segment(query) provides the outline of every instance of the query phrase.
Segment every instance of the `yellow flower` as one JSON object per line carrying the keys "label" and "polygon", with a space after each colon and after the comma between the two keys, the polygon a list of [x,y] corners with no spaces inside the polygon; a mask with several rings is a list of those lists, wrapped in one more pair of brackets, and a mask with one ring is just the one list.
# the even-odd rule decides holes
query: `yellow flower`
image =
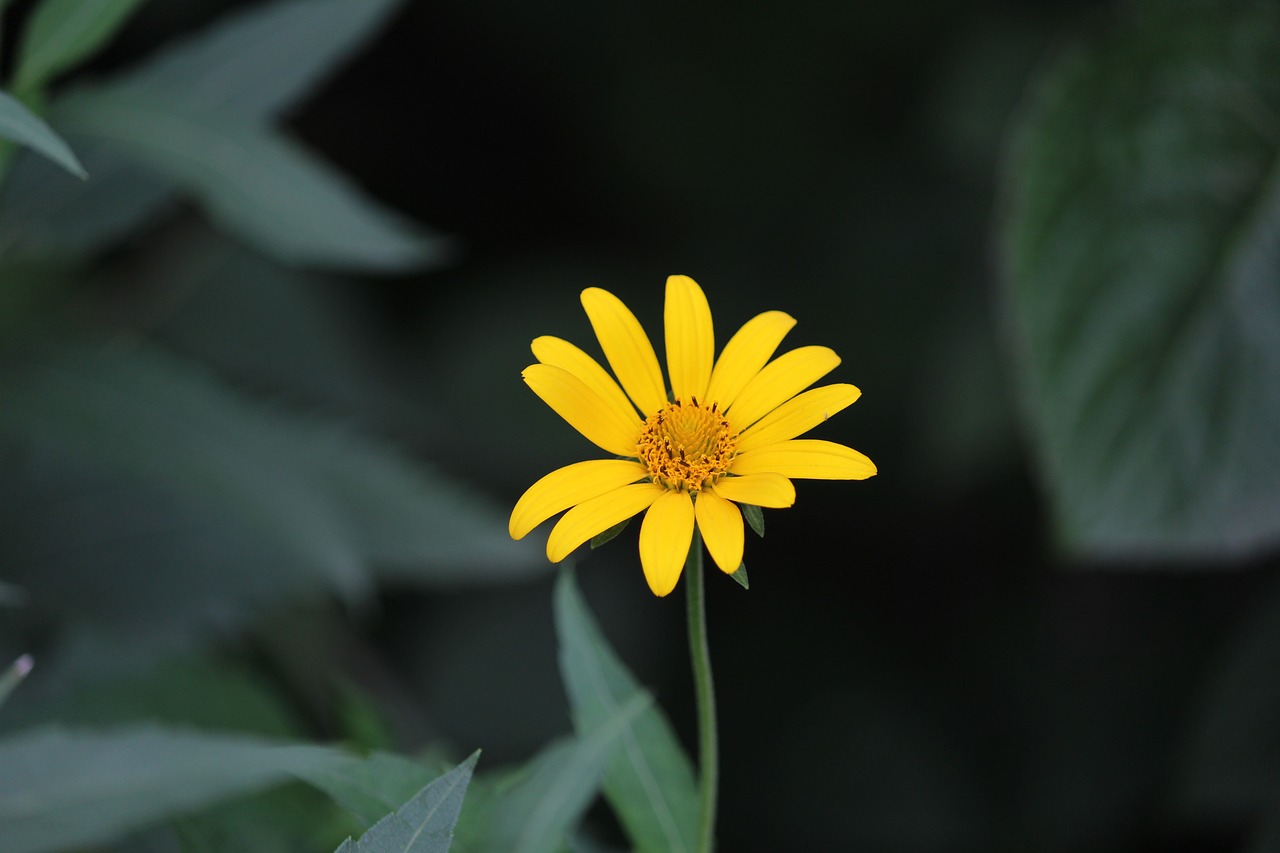
{"label": "yellow flower", "polygon": [[523,370],[523,379],[538,396],[587,439],[619,458],[584,461],[561,468],[534,483],[517,502],[508,524],[512,538],[521,539],[543,521],[568,509],[552,530],[547,543],[547,558],[557,564],[584,542],[645,510],[639,537],[640,558],[649,587],[658,596],[666,596],[677,583],[697,525],[715,564],[729,574],[741,565],[744,546],[743,516],[736,503],[775,508],[795,503],[794,479],[864,479],[877,473],[874,464],[860,452],[830,441],[795,439],[856,400],[861,392],[851,384],[836,384],[805,390],[839,364],[840,358],[828,347],[804,346],[769,360],[796,320],[781,311],[768,311],[750,320],[728,341],[715,364],[711,309],[699,285],[684,275],[667,279],[664,319],[669,396],[655,351],[635,316],[615,295],[595,287],[582,292],[581,301],[616,380],[593,358],[566,340],[544,335],[531,342],[537,363]]}

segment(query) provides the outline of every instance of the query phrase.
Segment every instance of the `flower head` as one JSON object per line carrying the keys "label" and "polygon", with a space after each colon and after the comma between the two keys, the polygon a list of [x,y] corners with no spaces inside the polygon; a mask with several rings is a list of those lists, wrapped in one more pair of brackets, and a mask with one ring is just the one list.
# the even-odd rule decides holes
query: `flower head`
{"label": "flower head", "polygon": [[856,401],[861,391],[848,383],[809,388],[839,364],[840,358],[827,347],[805,346],[770,359],[796,320],[781,311],[767,311],[744,324],[715,359],[711,311],[701,287],[685,275],[667,279],[664,319],[669,393],[653,346],[631,311],[613,294],[595,287],[582,292],[581,301],[617,382],[596,360],[568,341],[546,335],[531,342],[537,363],[523,370],[523,379],[538,396],[585,437],[616,458],[580,462],[555,470],[532,485],[517,502],[508,525],[513,538],[520,539],[553,515],[568,509],[550,532],[547,557],[557,563],[586,541],[644,510],[639,542],[642,567],[652,592],[665,597],[677,584],[696,524],[717,567],[733,574],[742,563],[745,524],[737,503],[776,508],[795,503],[794,479],[864,479],[877,473],[873,462],[856,450],[828,441],[795,438]]}

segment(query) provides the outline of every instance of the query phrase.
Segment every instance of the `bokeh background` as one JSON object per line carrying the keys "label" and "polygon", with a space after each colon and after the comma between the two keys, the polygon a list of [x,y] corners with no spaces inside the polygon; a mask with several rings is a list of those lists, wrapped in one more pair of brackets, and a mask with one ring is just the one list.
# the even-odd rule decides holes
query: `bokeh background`
{"label": "bokeh background", "polygon": [[[14,161],[0,216],[6,337],[2,503],[0,652],[36,654],[37,669],[0,712],[5,731],[51,720],[91,725],[150,719],[461,756],[483,746],[481,770],[521,761],[571,725],[557,670],[549,567],[539,551],[505,542],[507,507],[544,472],[595,453],[519,381],[531,338],[547,333],[594,346],[577,293],[594,285],[616,292],[658,338],[664,277],[688,273],[708,292],[720,341],[757,312],[782,308],[800,321],[786,343],[831,345],[844,359],[832,379],[859,385],[863,398],[815,434],[867,452],[881,473],[865,483],[799,482],[796,507],[766,513],[767,537],[748,540],[749,592],[717,574],[709,578],[709,617],[723,740],[721,848],[726,851],[1266,851],[1280,839],[1280,592],[1275,583],[1277,432],[1240,426],[1235,398],[1180,396],[1177,410],[1092,409],[1072,422],[1036,347],[1045,323],[1075,332],[1082,364],[1121,333],[1090,331],[1088,306],[1106,297],[1036,301],[1036,287],[1071,289],[1043,271],[1060,249],[1030,249],[1035,205],[1068,207],[1092,186],[1078,151],[1120,149],[1111,193],[1094,193],[1096,231],[1071,230],[1065,257],[1107,255],[1107,237],[1169,200],[1155,190],[1198,179],[1180,164],[1178,102],[1128,135],[1119,117],[1142,113],[1181,43],[1137,3],[945,2],[619,5],[444,0],[402,3],[264,123],[412,227],[412,248],[329,256],[252,239],[193,179],[114,233],[108,223],[86,238],[33,220],[30,206],[76,183],[28,154]],[[654,599],[639,569],[634,529],[576,560],[578,579],[612,643],[695,747],[682,592]],[[157,50],[263,3],[148,0],[89,63],[50,82],[51,118],[95,175],[93,123],[56,100],[138,69]],[[1095,465],[1069,441],[1114,415],[1160,429],[1203,406],[1223,415],[1187,443],[1246,435],[1254,479],[1236,488],[1231,468],[1192,448],[1193,462],[1146,447],[1139,427]],[[1186,31],[1211,33],[1187,62],[1200,70],[1248,54],[1239,90],[1257,99],[1258,152],[1278,151],[1275,83],[1252,89],[1276,29],[1240,24],[1260,39],[1218,36],[1190,2]],[[1184,541],[1203,514],[1125,517],[1131,494],[1210,488],[1252,495],[1243,532],[1235,508]],[[1255,358],[1217,364],[1213,387],[1249,388],[1275,428],[1275,314]],[[1256,177],[1232,148],[1208,181],[1218,196],[1274,211],[1275,180]],[[1152,208],[1112,209],[1152,133],[1174,154],[1151,182]],[[1176,254],[1185,237],[1177,208],[1148,222],[1152,257]],[[1275,220],[1264,217],[1256,287],[1276,304]],[[1130,288],[1129,316],[1159,321],[1158,275]],[[6,74],[35,3],[14,2],[4,15]],[[1066,62],[1116,63],[1078,97]],[[588,814],[591,836],[621,845],[607,809]],[[1213,147],[1222,122],[1211,115],[1186,157]],[[94,208],[109,222],[122,190]],[[1150,454],[1152,477],[1124,461]],[[1080,531],[1091,511],[1115,522]],[[1093,474],[1125,469],[1123,484]]]}

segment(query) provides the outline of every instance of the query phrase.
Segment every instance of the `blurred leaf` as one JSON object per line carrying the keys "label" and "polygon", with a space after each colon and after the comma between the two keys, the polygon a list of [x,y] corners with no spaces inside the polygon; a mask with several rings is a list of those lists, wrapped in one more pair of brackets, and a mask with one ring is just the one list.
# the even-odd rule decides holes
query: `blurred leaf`
{"label": "blurred leaf", "polygon": [[338,853],[447,853],[451,844],[454,829],[473,770],[480,754],[477,750],[468,759],[446,774],[428,784],[396,811],[389,814],[373,826],[355,843],[350,837],[337,848]]}
{"label": "blurred leaf", "polygon": [[513,853],[559,853],[564,847],[568,833],[579,821],[599,789],[601,774],[614,751],[621,746],[621,738],[637,718],[650,707],[652,700],[646,693],[633,696],[598,726],[586,734],[570,740],[553,743],[544,749],[524,767],[480,797],[468,797],[458,828],[457,848],[459,852],[503,851]]}
{"label": "blurred leaf", "polygon": [[[251,7],[189,38],[169,45],[142,66],[107,83],[110,89],[183,104],[192,111],[229,109],[243,119],[267,120],[309,95],[324,78],[367,41],[398,3],[393,0],[302,0]],[[106,141],[73,133],[68,136],[94,180],[74,185],[60,180],[31,157],[17,158],[0,204],[0,253],[14,248],[47,254],[90,253],[109,247],[156,216],[173,193],[168,180],[139,167]]]}
{"label": "blurred leaf", "polygon": [[3,720],[7,729],[14,730],[54,719],[67,726],[113,726],[147,722],[224,732],[232,732],[269,737],[290,737],[300,734],[304,728],[294,710],[276,688],[247,666],[193,655],[130,677],[109,676],[65,697],[47,689],[33,691],[33,698],[12,707]]}
{"label": "blurred leaf", "polygon": [[[393,748],[398,739],[393,729],[388,710],[379,703],[378,699],[347,679],[335,679],[330,659],[326,654],[323,660],[325,667],[325,686],[336,693],[333,698],[334,731],[342,741],[363,753]],[[298,657],[293,651],[292,642],[287,653],[294,659]],[[407,794],[395,801],[400,802],[407,798]],[[323,648],[319,653],[315,658],[325,654]]]}
{"label": "blurred leaf", "polygon": [[67,267],[35,259],[14,259],[3,259],[3,284],[0,288],[0,340],[12,341],[33,339],[65,323],[69,315],[75,315],[77,288],[81,283]]}
{"label": "blurred leaf", "polygon": [[321,768],[301,774],[303,779],[326,793],[361,822],[364,827],[370,827],[409,799],[432,780],[438,774],[419,763],[392,753],[376,752],[364,758],[352,757],[345,763]]}
{"label": "blurred leaf", "polygon": [[13,353],[0,361],[0,430],[9,448],[0,542],[35,603],[148,644],[163,636],[165,644],[215,626],[237,627],[254,606],[285,594],[336,589],[354,597],[367,593],[373,568],[416,582],[467,583],[510,577],[542,565],[536,547],[510,541],[505,532],[505,513],[472,495],[469,490],[354,434],[243,400],[198,370],[152,349],[68,347]]}
{"label": "blurred leaf", "polygon": [[33,666],[33,660],[30,655],[24,654],[11,664],[0,676],[0,705],[3,705],[12,692],[30,672]]}
{"label": "blurred leaf", "polygon": [[759,506],[744,504],[738,504],[744,517],[751,528],[759,537],[763,538],[765,534],[764,519],[762,510]]}
{"label": "blurred leaf", "polygon": [[222,853],[243,851],[255,853],[329,850],[335,841],[353,831],[349,817],[318,791],[300,782],[291,782],[263,791],[254,791],[171,819],[165,823],[133,833],[117,842],[112,853]]}
{"label": "blurred leaf", "polygon": [[423,237],[413,225],[366,198],[348,180],[281,135],[230,110],[207,109],[180,98],[169,100],[127,92],[122,88],[106,87],[64,98],[53,107],[57,124],[72,132],[110,142],[114,148],[196,196],[217,224],[283,262],[353,269],[394,270],[415,267],[441,259],[445,243]]}
{"label": "blurred leaf", "polygon": [[0,582],[0,606],[14,607],[26,605],[29,601],[29,596],[22,588],[16,585],[4,582]]}
{"label": "blurred leaf", "polygon": [[91,54],[111,37],[136,9],[143,0],[42,0],[25,27],[19,61],[14,80],[15,90],[26,91],[39,88],[55,76]]}
{"label": "blurred leaf", "polygon": [[745,589],[749,589],[749,580],[745,562],[742,562],[739,567],[730,577]]}
{"label": "blurred leaf", "polygon": [[388,409],[397,407],[404,396],[400,388],[388,387],[389,365],[376,359],[386,348],[370,312],[361,310],[367,291],[361,284],[279,265],[208,228],[194,224],[189,228],[169,230],[163,249],[153,254],[146,274],[164,293],[156,302],[150,332],[164,344],[253,392],[281,395],[302,405],[348,414],[360,424],[381,424]]}
{"label": "blurred leaf", "polygon": [[260,789],[286,780],[291,775],[343,762],[345,754],[325,747],[280,744],[251,738],[201,734],[150,727],[141,727],[99,732],[44,728],[0,740],[0,834],[9,853],[36,853],[105,842],[129,830],[183,811],[196,809],[230,795]]}
{"label": "blurred leaf", "polygon": [[1009,305],[1022,345],[1018,361],[1029,416],[1062,533],[1070,546],[1091,554],[1242,554],[1275,542],[1280,534],[1280,294],[1280,174],[1275,170],[1280,144],[1280,11],[1271,4],[1185,2],[1148,5],[1136,20],[1059,62],[1040,83],[1022,121],[1005,183],[1009,209],[1004,231]]}
{"label": "blurred leaf", "polygon": [[88,137],[68,134],[91,180],[74,182],[35,156],[17,156],[0,193],[0,254],[17,252],[56,258],[65,263],[68,256],[94,254],[117,243],[159,215],[175,194],[168,181],[130,163],[107,143]]}
{"label": "blurred leaf", "polygon": [[270,118],[309,96],[324,79],[375,35],[401,0],[286,0],[248,7],[190,37],[168,45],[136,69],[113,79],[109,85],[114,92],[128,92],[142,99],[169,102],[190,102],[202,110],[226,109],[241,118]]}
{"label": "blurred leaf", "polygon": [[[636,849],[644,851],[692,851],[696,849],[699,798],[692,766],[663,712],[656,706],[650,706],[622,730],[620,747],[608,762],[603,789]],[[578,591],[572,570],[563,569],[555,587],[555,611],[561,671],[579,733],[591,731],[616,714],[625,701],[636,694],[640,687],[608,644]]]}
{"label": "blurred leaf", "polygon": [[21,102],[6,92],[0,91],[0,137],[25,145],[38,152],[80,178],[86,178],[87,174],[66,142],[41,119],[33,113]]}

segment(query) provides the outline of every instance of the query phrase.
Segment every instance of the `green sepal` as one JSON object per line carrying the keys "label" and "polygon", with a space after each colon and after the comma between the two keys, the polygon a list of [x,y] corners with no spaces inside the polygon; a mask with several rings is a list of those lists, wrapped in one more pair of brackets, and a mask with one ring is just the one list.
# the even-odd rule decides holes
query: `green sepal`
{"label": "green sepal", "polygon": [[602,546],[610,541],[622,532],[629,524],[631,519],[627,519],[611,527],[593,537],[590,542],[590,549],[595,549]]}
{"label": "green sepal", "polygon": [[736,571],[729,575],[736,582],[745,589],[749,589],[749,581],[745,562],[742,562]]}
{"label": "green sepal", "polygon": [[748,524],[751,528],[759,537],[764,538],[765,532],[763,513],[760,507],[748,504],[738,504]]}

